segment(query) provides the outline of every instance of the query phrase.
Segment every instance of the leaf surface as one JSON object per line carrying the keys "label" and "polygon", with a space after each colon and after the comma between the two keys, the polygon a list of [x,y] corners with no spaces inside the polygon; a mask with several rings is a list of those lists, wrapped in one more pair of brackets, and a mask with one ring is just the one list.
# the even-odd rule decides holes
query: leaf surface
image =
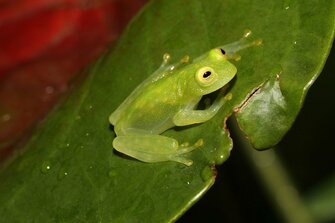
{"label": "leaf surface", "polygon": [[[0,201],[2,205],[0,216],[8,222],[25,222],[29,220],[39,222],[166,222],[176,219],[199,198],[214,182],[216,173],[213,165],[222,163],[228,157],[233,143],[224,127],[225,120],[234,110],[242,128],[256,147],[263,148],[276,144],[291,125],[301,107],[306,92],[321,70],[332,43],[334,32],[334,1],[282,1],[211,0],[207,1],[193,0],[158,0],[150,2],[129,26],[115,48],[93,65],[87,78],[58,109],[51,113],[43,125],[25,147],[25,152],[16,158],[0,175]],[[185,128],[178,128],[170,130],[165,133],[181,142],[187,141],[193,143],[202,137],[204,141],[204,147],[187,155],[195,162],[190,168],[178,163],[168,162],[151,164],[140,162],[117,153],[112,148],[114,134],[108,122],[108,117],[136,86],[159,67],[164,53],[169,52],[176,61],[186,54],[194,58],[214,47],[230,43],[239,39],[246,29],[251,29],[254,37],[261,38],[263,42],[262,46],[250,48],[241,52],[241,60],[235,63],[238,73],[230,88],[233,97],[214,118],[203,124]],[[265,104],[266,108],[260,115],[254,116],[255,108],[258,112]]]}

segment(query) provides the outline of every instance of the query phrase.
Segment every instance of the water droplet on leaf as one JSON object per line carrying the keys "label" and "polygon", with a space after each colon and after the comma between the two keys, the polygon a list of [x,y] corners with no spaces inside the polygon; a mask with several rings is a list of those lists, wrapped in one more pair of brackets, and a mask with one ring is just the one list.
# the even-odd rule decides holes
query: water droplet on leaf
{"label": "water droplet on leaf", "polygon": [[58,179],[60,179],[60,180],[67,176],[68,176],[68,171],[64,168],[63,167],[61,168],[60,169],[58,173]]}
{"label": "water droplet on leaf", "polygon": [[49,161],[46,161],[42,163],[41,170],[42,173],[46,173],[51,169],[51,165]]}

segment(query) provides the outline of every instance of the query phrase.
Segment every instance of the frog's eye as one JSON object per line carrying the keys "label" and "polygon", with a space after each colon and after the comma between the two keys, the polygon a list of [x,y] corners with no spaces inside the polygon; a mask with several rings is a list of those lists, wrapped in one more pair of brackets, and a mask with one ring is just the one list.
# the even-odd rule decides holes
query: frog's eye
{"label": "frog's eye", "polygon": [[203,86],[207,86],[212,84],[217,78],[217,75],[212,68],[208,67],[202,67],[204,68],[200,68],[196,73],[196,79],[199,84]]}
{"label": "frog's eye", "polygon": [[222,54],[222,55],[226,55],[226,53],[221,47],[220,50]]}

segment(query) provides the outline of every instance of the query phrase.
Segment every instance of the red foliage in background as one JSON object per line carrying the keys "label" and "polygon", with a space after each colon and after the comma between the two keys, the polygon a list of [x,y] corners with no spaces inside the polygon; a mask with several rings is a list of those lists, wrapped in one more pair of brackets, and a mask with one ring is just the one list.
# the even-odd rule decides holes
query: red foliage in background
{"label": "red foliage in background", "polygon": [[134,13],[144,4],[145,0],[14,0],[0,1],[0,160],[8,154],[14,144],[27,133],[36,122],[41,119],[67,88],[69,80],[82,68],[86,66],[100,54],[119,34]]}

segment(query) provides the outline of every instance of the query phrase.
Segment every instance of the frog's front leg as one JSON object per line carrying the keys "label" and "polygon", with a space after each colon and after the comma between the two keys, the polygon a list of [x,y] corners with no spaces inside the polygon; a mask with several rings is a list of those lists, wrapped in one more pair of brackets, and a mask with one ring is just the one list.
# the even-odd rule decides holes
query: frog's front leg
{"label": "frog's front leg", "polygon": [[163,61],[158,70],[156,71],[160,72],[167,71],[171,71],[175,69],[180,67],[181,66],[185,65],[190,62],[190,57],[187,55],[183,56],[178,62],[174,63],[170,63],[171,59],[171,58],[170,54],[166,53],[163,56]]}
{"label": "frog's front leg", "polygon": [[194,145],[190,146],[185,146],[179,145],[177,140],[164,136],[160,135],[142,134],[132,134],[128,135],[117,136],[113,142],[113,147],[118,151],[125,154],[142,161],[147,162],[151,162],[174,161],[179,162],[184,164],[188,166],[192,165],[192,160],[187,159],[181,156],[199,147],[203,144],[203,140],[198,140]]}
{"label": "frog's front leg", "polygon": [[250,47],[254,46],[258,46],[262,44],[262,40],[261,39],[257,39],[252,41],[248,40],[248,37],[249,39],[252,33],[251,30],[245,30],[245,32],[242,38],[239,40],[226,45],[221,46],[218,48],[220,48],[226,52],[229,59],[233,59],[237,61],[240,60],[241,57],[237,52]]}
{"label": "frog's front leg", "polygon": [[222,92],[210,107],[204,110],[183,109],[176,114],[173,118],[173,123],[177,126],[182,126],[205,122],[212,118],[219,110],[222,107],[226,101],[231,100],[232,94],[230,93],[225,96],[224,97]]}
{"label": "frog's front leg", "polygon": [[189,56],[187,55],[186,55],[179,60],[181,61],[174,63],[170,63],[171,58],[170,54],[166,53],[163,56],[163,61],[159,68],[149,77],[150,82],[154,82],[165,77],[171,73],[175,69],[187,64],[190,60]]}

